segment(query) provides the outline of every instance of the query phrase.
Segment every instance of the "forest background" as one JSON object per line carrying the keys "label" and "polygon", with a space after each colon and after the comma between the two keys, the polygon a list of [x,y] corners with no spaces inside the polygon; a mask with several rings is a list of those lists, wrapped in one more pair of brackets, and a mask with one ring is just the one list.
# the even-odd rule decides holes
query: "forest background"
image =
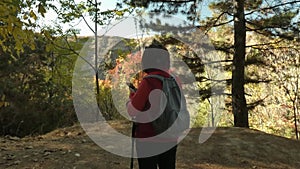
{"label": "forest background", "polygon": [[[146,11],[156,13],[177,14],[186,17],[186,21],[199,29],[208,36],[221,57],[218,61],[226,72],[224,79],[214,79],[209,70],[204,69],[204,63],[191,54],[187,47],[175,40],[164,36],[156,37],[162,43],[169,46],[173,45],[177,52],[179,57],[183,59],[195,75],[199,89],[200,99],[197,105],[199,110],[194,127],[199,127],[205,124],[212,126],[225,126],[248,127],[281,136],[297,139],[299,134],[298,129],[299,125],[300,67],[299,43],[300,39],[299,18],[300,1],[294,0],[281,1],[277,0],[242,0],[226,1],[220,0],[200,1],[196,0],[174,1],[119,1],[109,10],[101,8],[101,2],[88,0],[82,2],[71,0],[44,0],[40,1],[28,0],[2,0],[0,4],[0,115],[1,135],[23,136],[42,134],[63,126],[68,126],[78,123],[73,104],[72,91],[72,80],[74,68],[77,59],[81,59],[80,51],[90,37],[77,36],[80,30],[74,29],[65,29],[62,25],[74,22],[79,19],[87,24],[93,34],[97,35],[97,29],[108,24],[114,20]],[[115,51],[119,55],[110,54],[104,63],[95,63],[94,67],[95,75],[95,90],[101,110],[107,120],[123,119],[114,106],[111,93],[112,86],[108,77],[98,72],[105,72],[110,73],[123,66],[122,60],[132,56],[126,51]],[[212,112],[211,100],[216,94],[211,92],[211,88],[221,82],[226,84],[225,91],[217,94],[226,98],[226,108],[217,112]],[[58,17],[56,21],[49,25],[41,24],[45,16],[49,10],[54,10]],[[127,39],[124,44],[133,50],[138,48],[137,41],[133,39]],[[200,12],[203,4],[207,4],[212,15],[203,17]],[[243,29],[245,34],[243,50],[239,50],[235,42],[243,39]],[[233,98],[240,98],[240,111],[236,111],[237,107]],[[241,112],[245,115],[240,116],[235,112]],[[87,18],[91,20],[93,24],[86,22]],[[240,74],[235,73],[236,69],[240,70]],[[244,50],[244,54],[237,53]],[[241,119],[242,123],[237,122]]]}

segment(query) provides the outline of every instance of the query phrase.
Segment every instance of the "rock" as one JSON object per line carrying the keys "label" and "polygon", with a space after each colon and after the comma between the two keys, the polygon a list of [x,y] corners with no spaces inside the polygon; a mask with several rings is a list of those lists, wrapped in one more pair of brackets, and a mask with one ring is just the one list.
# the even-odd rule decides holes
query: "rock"
{"label": "rock", "polygon": [[51,154],[51,152],[47,151],[42,155],[47,156]]}
{"label": "rock", "polygon": [[1,146],[0,151],[7,151],[7,148],[6,147],[2,147]]}
{"label": "rock", "polygon": [[13,165],[14,164],[15,165],[18,165],[22,162],[20,160],[14,161]]}
{"label": "rock", "polygon": [[8,138],[9,140],[18,141],[20,140],[20,138],[15,136],[8,136]]}
{"label": "rock", "polygon": [[28,155],[24,155],[23,158],[27,158],[31,156]]}
{"label": "rock", "polygon": [[80,154],[79,153],[75,153],[76,158],[77,157],[80,157]]}
{"label": "rock", "polygon": [[113,164],[118,165],[120,165],[122,163],[114,161]]}
{"label": "rock", "polygon": [[8,160],[13,160],[16,156],[11,154],[7,154],[7,156],[5,157],[3,157],[3,159]]}
{"label": "rock", "polygon": [[25,149],[33,149],[33,146],[26,146]]}

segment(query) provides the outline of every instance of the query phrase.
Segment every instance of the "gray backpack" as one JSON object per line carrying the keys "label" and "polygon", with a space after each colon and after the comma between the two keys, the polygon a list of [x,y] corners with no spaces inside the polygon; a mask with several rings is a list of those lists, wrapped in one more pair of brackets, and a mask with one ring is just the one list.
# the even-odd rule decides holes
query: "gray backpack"
{"label": "gray backpack", "polygon": [[[154,78],[159,79],[162,83],[162,90],[164,93],[166,97],[166,99],[161,101],[161,103],[166,105],[166,106],[161,115],[153,121],[152,120],[152,125],[154,129],[156,134],[160,134],[163,133],[164,137],[179,137],[183,132],[184,131],[189,128],[190,122],[190,116],[186,106],[186,100],[183,94],[174,77],[172,76],[167,78],[159,75],[147,75],[147,76],[143,78]],[[166,102],[167,103],[162,103],[162,102]]]}

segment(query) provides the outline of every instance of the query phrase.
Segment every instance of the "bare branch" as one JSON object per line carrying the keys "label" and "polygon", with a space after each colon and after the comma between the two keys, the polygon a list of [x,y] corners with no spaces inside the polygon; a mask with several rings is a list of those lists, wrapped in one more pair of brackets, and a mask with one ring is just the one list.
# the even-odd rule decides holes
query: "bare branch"
{"label": "bare branch", "polygon": [[93,5],[94,7],[95,5],[92,0],[87,0],[87,2]]}
{"label": "bare branch", "polygon": [[187,3],[194,2],[195,4],[196,0],[154,0],[151,2],[160,2],[165,3],[163,2],[170,3]]}
{"label": "bare branch", "polygon": [[86,19],[82,14],[81,16],[83,19],[85,23],[92,32],[95,33],[95,32],[91,26],[89,24]]}
{"label": "bare branch", "polygon": [[229,23],[234,21],[234,19],[233,19],[229,20],[229,21],[217,24],[214,25],[214,27],[216,27],[228,24]]}
{"label": "bare branch", "polygon": [[95,70],[95,68],[88,60],[83,57],[76,51],[72,48],[66,36],[65,39],[64,37],[66,43],[68,47],[63,47],[54,43],[55,47],[60,48],[58,49],[68,50],[72,52],[74,54],[78,56],[82,59],[94,70]]}
{"label": "bare branch", "polygon": [[208,65],[218,63],[222,63],[222,62],[226,63],[229,62],[233,62],[233,60],[229,59],[225,60],[212,61],[204,63],[202,64],[204,65]]}
{"label": "bare branch", "polygon": [[292,4],[299,3],[300,1],[300,0],[295,0],[297,1],[293,1],[279,4],[269,7],[262,8],[255,10],[254,10],[250,12],[245,14],[245,16],[248,15],[250,15],[256,12],[268,10],[273,9],[278,7],[287,5]]}
{"label": "bare branch", "polygon": [[265,43],[259,44],[247,45],[244,47],[249,48],[253,48],[259,46],[265,46],[270,45],[277,44],[283,41],[282,39],[280,40],[275,42]]}
{"label": "bare branch", "polygon": [[233,21],[233,19],[225,22],[223,23],[221,23],[217,24],[217,23],[221,18],[222,16],[226,14],[231,15],[231,14],[226,11],[224,12],[223,12],[217,17],[212,21],[207,23],[207,24],[202,26],[198,26],[198,28],[202,28],[206,29],[205,34],[207,34],[210,30],[211,28],[221,26],[229,23]]}

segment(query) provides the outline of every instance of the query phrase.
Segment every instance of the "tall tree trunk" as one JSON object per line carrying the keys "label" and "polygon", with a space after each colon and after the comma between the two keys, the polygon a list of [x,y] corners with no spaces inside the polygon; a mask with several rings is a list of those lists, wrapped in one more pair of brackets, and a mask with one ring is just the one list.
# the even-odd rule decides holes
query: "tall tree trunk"
{"label": "tall tree trunk", "polygon": [[232,102],[234,118],[234,126],[237,127],[249,127],[247,105],[245,97],[244,86],[245,81],[244,76],[245,70],[245,54],[246,32],[245,22],[244,7],[244,0],[234,0],[234,10],[235,8],[234,15],[234,56],[233,60],[232,81]]}
{"label": "tall tree trunk", "polygon": [[[97,97],[96,95],[97,100],[97,104],[99,109],[100,109],[100,105],[99,104],[100,100],[99,100],[100,95],[99,80],[99,76],[98,59],[98,34],[97,36],[98,30],[97,32],[98,27],[97,23],[98,6],[97,0],[95,0],[95,11],[96,9],[95,16],[95,26],[94,24],[95,28],[94,32],[95,44],[95,76],[96,82],[95,80],[96,90]],[[99,113],[97,112],[95,119],[97,121],[99,121]]]}
{"label": "tall tree trunk", "polygon": [[299,140],[298,125],[298,115],[299,113],[298,108],[299,90],[299,75],[297,70],[296,74],[297,74],[296,80],[295,95],[295,99],[293,101],[293,107],[294,117],[294,121],[295,131],[296,139]]}

